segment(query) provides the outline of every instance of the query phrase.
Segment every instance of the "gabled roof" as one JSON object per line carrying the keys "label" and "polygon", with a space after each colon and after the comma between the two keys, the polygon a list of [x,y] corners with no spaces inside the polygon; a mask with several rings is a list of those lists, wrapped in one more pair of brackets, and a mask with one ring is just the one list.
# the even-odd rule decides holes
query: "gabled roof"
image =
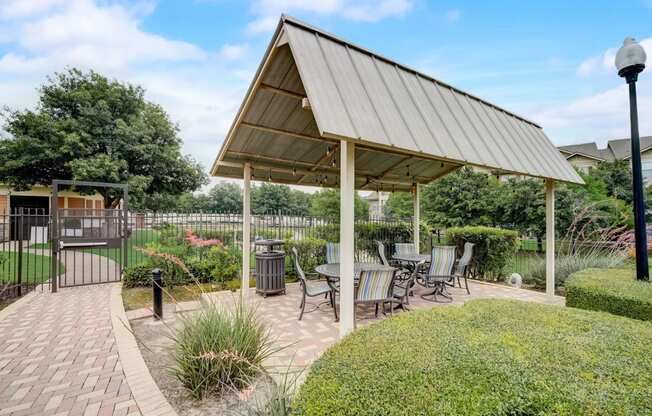
{"label": "gabled roof", "polygon": [[[409,188],[411,182],[428,182],[462,165],[473,165],[507,173],[520,174],[582,184],[581,178],[535,123],[426,75],[287,16],[282,16],[274,37],[212,169],[213,175],[240,177],[242,170],[237,164],[246,161],[269,168],[269,176],[282,182],[307,184],[305,177],[324,175],[337,173],[329,154],[341,139],[356,142],[356,187],[368,189],[384,184]],[[302,109],[303,97],[309,102],[311,112]],[[297,176],[297,167],[308,171]],[[322,146],[315,143],[310,139],[323,140]],[[337,186],[333,180],[326,185]]]}
{"label": "gabled roof", "polygon": [[584,143],[557,147],[559,150],[564,153],[567,159],[576,155],[578,155],[602,161],[614,161],[614,155],[610,148],[599,149],[594,141],[589,143]]}
{"label": "gabled roof", "polygon": [[[629,159],[631,156],[631,139],[619,139],[617,140],[612,140],[608,141],[608,146],[612,151],[616,159],[619,160]],[[640,144],[641,152],[652,149],[652,136],[644,136],[640,138]]]}

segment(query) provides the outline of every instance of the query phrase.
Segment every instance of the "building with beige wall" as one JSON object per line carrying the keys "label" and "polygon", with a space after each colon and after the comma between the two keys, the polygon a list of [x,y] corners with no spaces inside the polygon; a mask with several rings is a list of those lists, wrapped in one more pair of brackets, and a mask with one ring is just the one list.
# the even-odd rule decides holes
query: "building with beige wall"
{"label": "building with beige wall", "polygon": [[[619,160],[625,160],[629,161],[631,158],[631,143],[630,139],[609,140],[605,148],[599,148],[595,142],[557,147],[560,151],[572,165],[582,172],[587,173],[601,162],[611,162]],[[644,181],[648,183],[652,182],[652,136],[645,136],[641,138],[641,153],[643,177]]]}
{"label": "building with beige wall", "polygon": [[[35,186],[31,189],[27,191],[17,191],[8,186],[0,185],[0,242],[14,237],[17,227],[12,226],[12,222],[16,217],[8,214],[21,212],[21,207],[25,213],[35,215],[30,221],[30,225],[39,226],[44,226],[47,222],[47,215],[49,215],[51,208],[51,203],[52,191],[50,186]],[[68,190],[63,190],[58,192],[58,207],[63,208],[88,209],[103,209],[103,197],[98,193],[91,195],[82,195],[76,192]]]}

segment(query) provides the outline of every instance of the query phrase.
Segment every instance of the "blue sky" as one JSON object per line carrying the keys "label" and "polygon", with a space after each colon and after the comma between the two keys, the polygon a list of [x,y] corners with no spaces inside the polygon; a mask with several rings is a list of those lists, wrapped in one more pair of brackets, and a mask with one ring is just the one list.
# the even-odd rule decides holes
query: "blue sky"
{"label": "blue sky", "polygon": [[[652,62],[652,0],[606,1],[516,1],[332,0],[248,0],[0,0],[0,105],[18,108],[34,106],[37,88],[49,73],[71,66],[94,69],[109,76],[145,86],[148,98],[163,105],[180,127],[185,150],[208,167],[215,156],[264,51],[281,12],[285,12],[468,91],[540,123],[554,143],[559,145],[594,140],[599,142],[628,135],[628,113],[626,87],[613,68],[613,55],[627,34],[641,40]],[[643,74],[639,83],[642,134],[652,134],[652,74]]]}

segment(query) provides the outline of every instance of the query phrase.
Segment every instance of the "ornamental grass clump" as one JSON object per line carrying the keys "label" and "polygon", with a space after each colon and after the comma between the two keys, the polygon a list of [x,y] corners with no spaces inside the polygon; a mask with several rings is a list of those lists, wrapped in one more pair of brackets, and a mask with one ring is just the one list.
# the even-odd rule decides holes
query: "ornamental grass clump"
{"label": "ornamental grass clump", "polygon": [[263,361],[277,351],[270,332],[258,319],[254,310],[237,302],[231,308],[211,303],[199,312],[184,319],[183,326],[174,336],[175,345],[173,354],[174,364],[172,369],[173,373],[188,390],[193,397],[199,399],[211,394],[219,394],[244,388],[254,379],[264,373]]}

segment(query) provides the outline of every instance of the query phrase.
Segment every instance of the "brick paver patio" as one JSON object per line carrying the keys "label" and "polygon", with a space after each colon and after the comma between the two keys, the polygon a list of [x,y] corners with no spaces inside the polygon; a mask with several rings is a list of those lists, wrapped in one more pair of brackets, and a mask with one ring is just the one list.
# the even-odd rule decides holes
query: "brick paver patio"
{"label": "brick paver patio", "polygon": [[119,358],[111,319],[110,296],[114,283],[63,289],[58,293],[38,293],[6,315],[0,321],[0,415],[141,415],[126,380]]}

